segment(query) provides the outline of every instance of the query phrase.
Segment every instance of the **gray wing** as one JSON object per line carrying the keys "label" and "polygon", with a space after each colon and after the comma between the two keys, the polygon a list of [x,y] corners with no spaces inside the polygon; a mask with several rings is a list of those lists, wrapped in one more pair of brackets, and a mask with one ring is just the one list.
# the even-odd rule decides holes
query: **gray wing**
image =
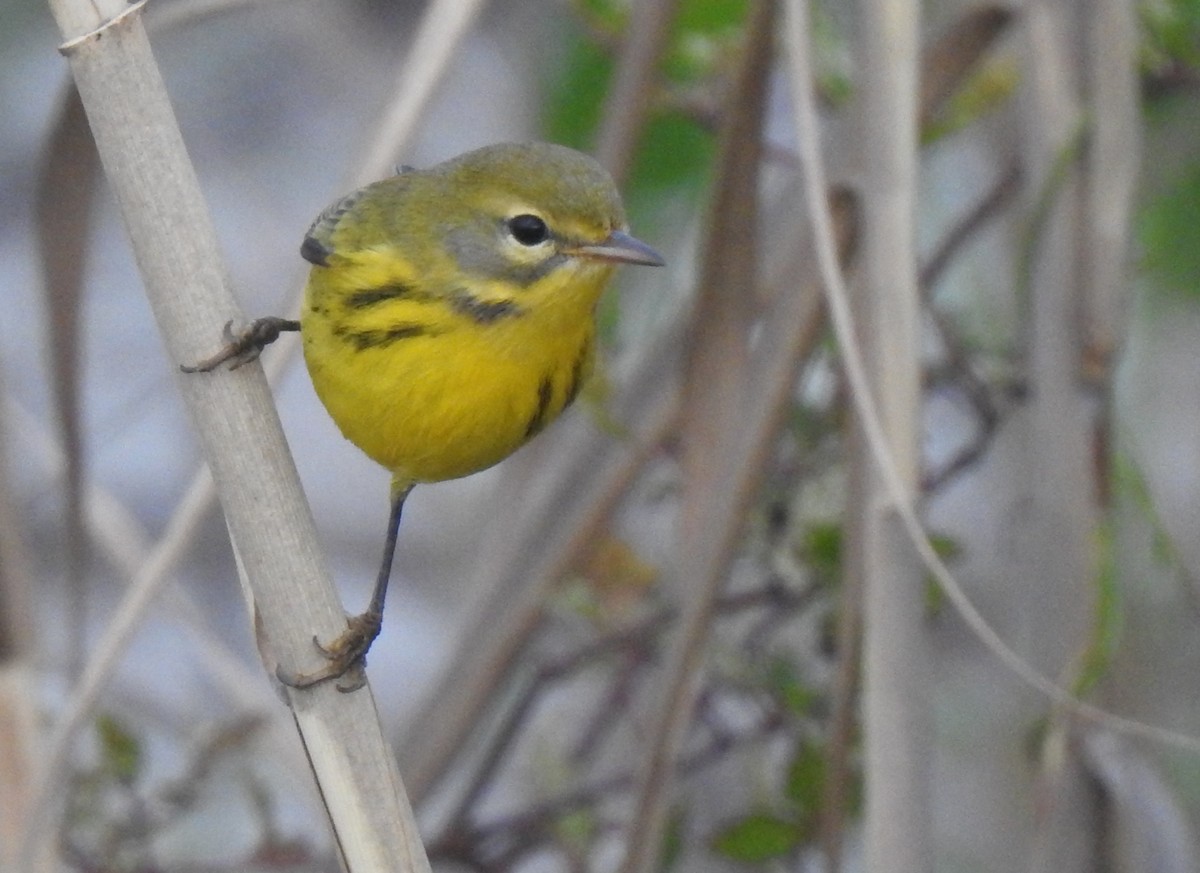
{"label": "gray wing", "polygon": [[359,189],[346,195],[325,208],[317,217],[307,231],[300,249],[301,256],[314,265],[327,266],[329,255],[333,253],[332,235],[341,218],[352,209],[364,193],[365,189]]}
{"label": "gray wing", "polygon": [[394,180],[414,172],[413,168],[408,166],[397,167],[397,174],[382,182],[377,182],[354,191],[344,196],[327,207],[320,213],[309,228],[300,249],[302,256],[313,265],[328,266],[328,259],[334,250],[332,239],[334,232],[341,220],[347,213],[351,212],[369,191],[384,186],[394,187]]}

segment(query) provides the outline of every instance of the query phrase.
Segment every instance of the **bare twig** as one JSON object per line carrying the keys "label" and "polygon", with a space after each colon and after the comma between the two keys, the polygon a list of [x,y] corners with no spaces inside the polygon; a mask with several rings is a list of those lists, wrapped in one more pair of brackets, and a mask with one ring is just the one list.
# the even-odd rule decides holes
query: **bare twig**
{"label": "bare twig", "polygon": [[1101,0],[1083,16],[1086,29],[1086,89],[1091,125],[1082,178],[1086,207],[1083,211],[1082,354],[1081,368],[1085,377],[1104,384],[1110,376],[1111,361],[1122,339],[1131,296],[1130,269],[1130,229],[1141,156],[1141,124],[1137,77],[1139,42],[1137,7],[1121,0]]}
{"label": "bare twig", "polygon": [[[131,573],[133,582],[100,639],[84,676],[66,704],[53,734],[46,773],[53,779],[61,771],[73,739],[86,720],[145,614],[193,539],[200,524],[212,509],[216,494],[210,473],[205,468],[196,473],[185,492],[186,496],[169,519],[163,537],[144,557],[145,564]],[[439,0],[431,5],[415,41],[430,48],[419,58],[411,58],[403,65],[394,109],[384,112],[385,121],[370,142],[368,160],[351,175],[350,186],[386,173],[387,155],[395,153],[416,124],[419,108],[424,108],[450,60],[453,47],[463,38],[465,21],[454,14],[471,11],[457,0]],[[212,647],[201,648],[210,653],[209,667],[245,705],[251,705],[256,696],[236,692],[247,689],[239,668]],[[299,348],[298,338],[288,334],[263,364],[269,380],[277,379]],[[224,11],[246,5],[246,0],[214,3],[207,11]],[[188,17],[162,18],[158,26],[165,27],[192,20]],[[425,65],[431,51],[438,66],[430,68]],[[69,113],[69,105],[64,104],[63,113]],[[296,281],[297,296],[302,282]],[[86,166],[86,161],[77,161],[78,166]]]}
{"label": "bare twig", "polygon": [[485,5],[485,0],[437,0],[428,4],[414,37],[411,53],[397,74],[394,101],[384,109],[380,123],[371,139],[369,148],[357,167],[350,188],[358,187],[387,174],[397,154],[403,152],[461,42]]}
{"label": "bare twig", "polygon": [[613,404],[613,417],[633,423],[633,433],[621,440],[589,426],[573,434],[563,432],[568,422],[559,423],[555,434],[544,436],[535,466],[518,457],[511,460],[497,494],[508,503],[521,487],[546,496],[520,513],[499,513],[480,552],[488,557],[470,583],[491,591],[468,624],[469,645],[460,646],[426,705],[409,724],[399,756],[412,795],[419,804],[439,780],[540,619],[548,591],[587,548],[610,517],[638,471],[655,452],[676,418],[678,390],[668,363],[676,353],[677,341],[663,336],[627,381],[628,388]]}
{"label": "bare twig", "polygon": [[[933,757],[931,643],[924,617],[923,572],[890,504],[888,490],[874,462],[855,403],[848,457],[850,479],[845,540],[845,572],[860,589],[862,616],[862,673],[863,768],[869,775],[863,823],[865,866],[870,870],[926,871],[933,867],[931,784]],[[871,0],[860,5],[857,53],[862,80],[857,130],[863,162],[861,292],[851,300],[869,393],[878,403],[879,424],[893,464],[896,483],[910,502],[915,499],[918,462],[920,377],[918,354],[920,311],[915,254],[915,232],[918,126],[918,4],[910,0]]]}
{"label": "bare twig", "polygon": [[832,223],[819,195],[826,183],[817,140],[818,118],[809,88],[811,83],[806,47],[808,43],[806,9],[803,0],[784,0],[788,18],[784,39],[790,64],[789,77],[798,125],[808,211],[815,230],[817,261],[823,280],[831,323],[836,333],[846,377],[854,389],[852,393],[875,464],[880,468],[891,500],[909,538],[925,566],[974,635],[1015,676],[1050,699],[1069,708],[1075,716],[1100,723],[1118,733],[1135,736],[1193,752],[1200,752],[1200,738],[1113,714],[1078,699],[1032,667],[1005,642],[978,611],[928,539],[896,471],[878,420],[878,415],[862,369],[862,358],[855,341],[844,279],[838,266]]}
{"label": "bare twig", "polygon": [[1019,165],[1014,162],[1005,169],[983,197],[954,223],[919,270],[918,282],[924,294],[929,297],[944,274],[947,267],[975,237],[984,226],[997,217],[1002,209],[1009,204],[1018,190],[1022,180],[1022,174]]}
{"label": "bare twig", "polygon": [[88,550],[83,518],[83,494],[87,475],[79,393],[83,336],[80,327],[83,275],[90,236],[88,232],[98,163],[82,106],[73,85],[67,89],[63,110],[55,127],[38,186],[37,215],[38,242],[47,303],[50,357],[56,411],[66,462],[64,481],[66,578],[68,583],[68,628],[67,674],[75,680],[82,671],[86,649],[88,592],[85,580]]}
{"label": "bare twig", "polygon": [[[6,417],[0,428],[0,741],[4,749],[0,756],[0,871],[26,870],[30,873],[47,873],[54,868],[49,862],[35,868],[18,866],[17,851],[23,829],[32,816],[35,782],[42,763],[40,757],[40,716],[35,676],[32,603],[33,581],[30,558],[23,540],[23,519],[14,504],[9,473],[10,418]],[[0,394],[5,390],[0,378]]]}
{"label": "bare twig", "polygon": [[1012,9],[998,5],[983,5],[967,11],[923,53],[921,64],[919,106],[921,130],[927,128],[948,101],[960,88],[963,82],[978,65],[997,39],[1007,28],[1015,15]]}
{"label": "bare twig", "polygon": [[630,19],[623,41],[615,79],[608,93],[596,151],[597,158],[620,182],[627,178],[639,135],[647,119],[655,92],[654,83],[659,62],[667,47],[672,23],[678,10],[679,0],[646,0],[631,6]]}
{"label": "bare twig", "polygon": [[948,319],[932,301],[933,288],[949,263],[988,221],[993,218],[1017,191],[1020,181],[1019,168],[1014,163],[996,182],[989,191],[968,213],[955,223],[920,270],[918,278],[926,309],[934,326],[938,331],[947,367],[964,390],[976,414],[978,435],[938,469],[924,471],[920,487],[925,494],[936,491],[978,460],[989,445],[999,423],[1000,414],[989,387],[977,374],[969,353]]}
{"label": "bare twig", "polygon": [[[601,778],[566,792],[541,800],[519,812],[461,830],[450,831],[429,845],[433,858],[447,857],[468,858],[480,863],[495,864],[497,869],[512,869],[511,865],[521,856],[532,851],[552,837],[552,829],[556,822],[580,809],[593,808],[609,797],[627,791],[636,784],[636,771],[630,771]],[[673,773],[678,776],[694,774],[725,758],[732,749],[763,741],[786,726],[787,720],[780,711],[771,709],[752,724],[744,726],[734,733],[724,733],[677,760],[673,766]]]}
{"label": "bare twig", "polygon": [[[227,281],[216,238],[141,23],[141,4],[130,7],[119,0],[51,0],[51,8],[67,41],[61,50],[68,56],[105,170],[126,225],[151,303],[172,359],[186,361],[202,357],[212,338],[197,326],[221,324],[238,315]],[[332,639],[344,626],[344,616],[316,545],[316,535],[260,369],[246,366],[236,373],[179,380],[223,498],[225,512],[263,632],[282,663],[304,667],[318,661],[311,644],[312,634]],[[413,819],[383,737],[369,692],[343,695],[330,685],[291,694],[296,719],[325,800],[343,858],[349,870],[429,870]],[[49,814],[36,815],[21,856],[29,862],[46,854],[46,838],[58,820],[59,791],[46,784],[36,807]]]}
{"label": "bare twig", "polygon": [[670,799],[672,764],[688,726],[703,666],[703,652],[714,605],[733,551],[748,498],[761,470],[749,469],[739,451],[746,429],[745,400],[750,374],[750,330],[758,261],[757,184],[760,156],[760,132],[771,53],[774,1],[761,0],[752,7],[737,82],[732,90],[701,272],[700,286],[688,340],[689,357],[685,366],[682,433],[683,461],[679,555],[673,571],[676,595],[685,606],[665,666],[665,677],[654,705],[653,726],[639,769],[639,781],[622,871],[637,873],[657,868]]}

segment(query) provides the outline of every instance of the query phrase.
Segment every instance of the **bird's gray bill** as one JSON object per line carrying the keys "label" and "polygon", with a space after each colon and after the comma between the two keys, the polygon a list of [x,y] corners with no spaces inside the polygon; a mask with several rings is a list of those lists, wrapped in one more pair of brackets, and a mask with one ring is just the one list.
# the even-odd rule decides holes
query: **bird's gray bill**
{"label": "bird's gray bill", "polygon": [[662,266],[665,262],[660,254],[650,246],[623,231],[613,231],[603,242],[593,245],[583,245],[572,248],[569,253],[574,255],[608,261],[641,265]]}

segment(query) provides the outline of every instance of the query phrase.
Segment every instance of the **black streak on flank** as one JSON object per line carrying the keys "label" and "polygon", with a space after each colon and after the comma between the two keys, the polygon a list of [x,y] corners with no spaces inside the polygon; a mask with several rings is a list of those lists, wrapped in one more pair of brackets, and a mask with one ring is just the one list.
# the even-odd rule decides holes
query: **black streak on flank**
{"label": "black streak on flank", "polygon": [[539,386],[537,406],[527,425],[525,433],[526,438],[530,438],[538,433],[546,424],[553,393],[553,387],[552,380],[548,376],[543,378]]}
{"label": "black streak on flank", "polygon": [[484,301],[475,297],[465,290],[460,289],[451,298],[451,304],[455,311],[466,316],[479,324],[489,324],[503,318],[520,316],[524,312],[514,301]]}
{"label": "black streak on flank", "polygon": [[383,329],[359,330],[351,330],[343,326],[337,326],[332,331],[334,335],[346,341],[360,351],[372,348],[385,348],[402,340],[436,333],[424,325],[402,322]]}
{"label": "black streak on flank", "polygon": [[412,298],[416,296],[411,287],[400,283],[391,285],[362,289],[346,294],[345,301],[347,307],[353,309],[365,308],[383,302],[405,298]]}
{"label": "black streak on flank", "polygon": [[568,386],[564,403],[564,408],[571,405],[576,398],[582,385],[584,368],[590,351],[590,342],[581,348],[572,368],[571,380]]}

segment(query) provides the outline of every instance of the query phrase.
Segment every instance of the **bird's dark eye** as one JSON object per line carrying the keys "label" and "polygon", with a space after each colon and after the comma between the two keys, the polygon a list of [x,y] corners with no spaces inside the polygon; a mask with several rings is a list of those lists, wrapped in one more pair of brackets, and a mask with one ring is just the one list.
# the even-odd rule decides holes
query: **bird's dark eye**
{"label": "bird's dark eye", "polygon": [[535,246],[549,239],[550,233],[546,224],[540,217],[530,214],[522,214],[509,219],[507,223],[509,231],[517,242],[525,246]]}

